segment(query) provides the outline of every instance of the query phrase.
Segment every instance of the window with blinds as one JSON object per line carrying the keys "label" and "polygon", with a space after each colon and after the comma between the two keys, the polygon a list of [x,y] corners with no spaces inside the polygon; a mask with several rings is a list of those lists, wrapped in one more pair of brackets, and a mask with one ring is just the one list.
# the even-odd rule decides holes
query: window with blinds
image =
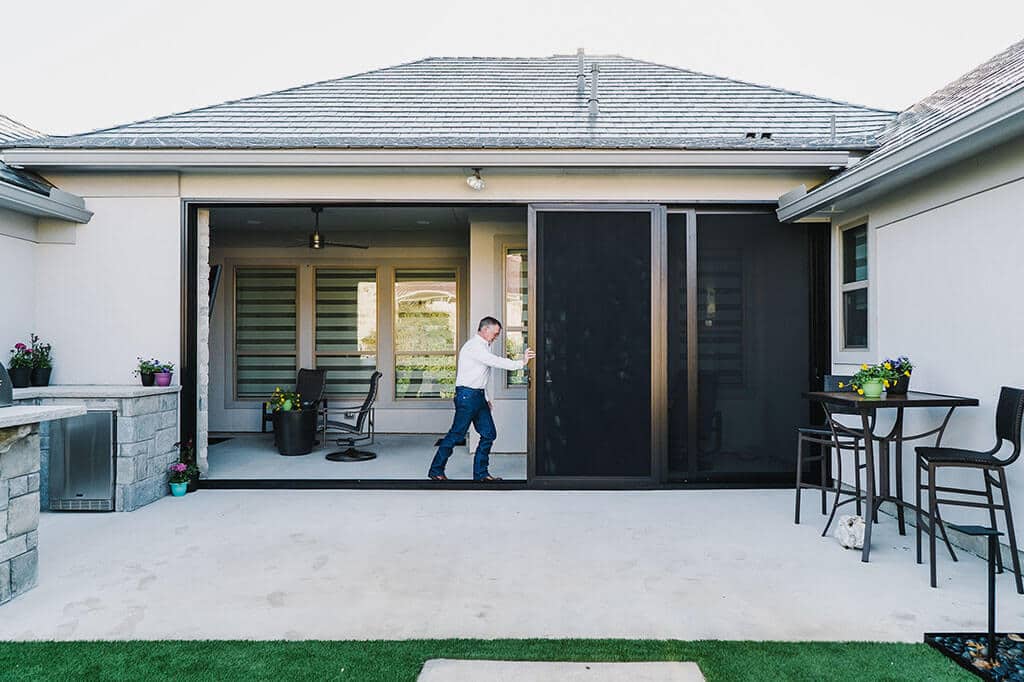
{"label": "window with blinds", "polygon": [[238,399],[268,399],[276,386],[293,388],[296,380],[297,356],[297,272],[295,268],[239,267],[235,269],[235,394]]}
{"label": "window with blinds", "polygon": [[[527,344],[528,294],[528,253],[526,248],[506,248],[504,260],[504,321],[504,336],[506,357],[513,359],[521,358]],[[506,372],[506,386],[510,388],[527,386],[525,369],[512,372]]]}
{"label": "window with blinds", "polygon": [[354,270],[321,268],[316,270],[315,283],[315,361],[318,368],[327,369],[327,395],[335,397],[361,397],[366,395],[370,378],[377,365],[377,274],[375,269]]}
{"label": "window with blinds", "polygon": [[430,399],[449,398],[454,395],[457,333],[457,274],[455,269],[397,269],[395,273],[394,304],[395,312],[395,399]]}

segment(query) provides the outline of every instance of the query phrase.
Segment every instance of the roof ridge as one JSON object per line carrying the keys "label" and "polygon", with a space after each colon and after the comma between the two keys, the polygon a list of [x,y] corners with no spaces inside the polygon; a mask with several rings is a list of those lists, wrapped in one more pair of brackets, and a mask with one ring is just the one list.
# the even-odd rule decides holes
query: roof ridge
{"label": "roof ridge", "polygon": [[790,94],[839,105],[875,112],[896,115],[898,111],[877,108],[799,91],[740,79],[721,75],[704,72],[633,57],[620,57],[627,60],[634,61],[693,74],[765,89]]}
{"label": "roof ridge", "polygon": [[435,59],[437,57],[427,57],[382,67],[343,76],[330,78],[248,96],[170,113],[125,122],[109,126],[66,135],[44,135],[37,139],[54,138],[70,138],[113,131],[128,126],[159,121],[159,120],[202,111],[268,96],[280,94],[337,81],[353,78],[391,69],[398,68]]}

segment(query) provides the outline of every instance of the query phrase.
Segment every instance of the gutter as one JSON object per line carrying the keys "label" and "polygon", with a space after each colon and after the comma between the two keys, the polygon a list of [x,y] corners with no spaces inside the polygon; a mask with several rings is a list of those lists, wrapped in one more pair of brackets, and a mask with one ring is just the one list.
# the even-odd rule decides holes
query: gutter
{"label": "gutter", "polygon": [[859,164],[810,192],[798,188],[780,197],[777,212],[779,222],[791,222],[807,216],[823,208],[868,191],[879,194],[911,180],[974,154],[1024,132],[1024,88],[1021,88],[963,117],[950,122],[900,149],[872,160],[869,156]]}
{"label": "gutter", "polygon": [[42,217],[59,219],[79,223],[88,223],[94,213],[86,209],[84,200],[76,195],[54,188],[50,190],[49,197],[30,190],[6,183],[0,182],[0,208],[6,208],[20,213]]}
{"label": "gutter", "polygon": [[3,151],[3,159],[7,164],[38,169],[171,170],[226,168],[315,168],[319,167],[350,168],[536,167],[647,168],[811,168],[846,167],[851,159],[851,151],[799,151],[745,150],[734,151],[688,150],[383,150],[321,149],[96,149],[10,148]]}

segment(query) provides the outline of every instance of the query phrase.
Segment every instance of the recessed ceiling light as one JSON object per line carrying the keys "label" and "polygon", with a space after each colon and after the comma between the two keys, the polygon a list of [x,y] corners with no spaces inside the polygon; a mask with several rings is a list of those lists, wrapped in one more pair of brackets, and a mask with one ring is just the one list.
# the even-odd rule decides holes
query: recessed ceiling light
{"label": "recessed ceiling light", "polygon": [[253,225],[257,225],[262,224],[263,221],[258,219],[247,219],[245,224]]}
{"label": "recessed ceiling light", "polygon": [[430,220],[426,220],[420,219],[421,220],[416,220],[416,223],[420,225],[428,225],[432,222]]}

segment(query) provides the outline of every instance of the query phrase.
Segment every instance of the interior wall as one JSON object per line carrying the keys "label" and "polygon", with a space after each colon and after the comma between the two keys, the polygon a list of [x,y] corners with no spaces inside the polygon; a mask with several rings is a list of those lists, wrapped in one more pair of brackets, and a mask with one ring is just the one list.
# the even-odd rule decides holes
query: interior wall
{"label": "interior wall", "polygon": [[[516,243],[526,246],[527,232],[524,208],[522,221],[505,221],[471,220],[470,237],[470,305],[469,324],[466,330],[466,339],[476,333],[479,320],[485,316],[493,316],[504,321],[503,262],[502,245]],[[498,435],[491,452],[502,453],[525,453],[527,446],[527,398],[525,389],[505,389],[506,372],[493,369],[490,381],[494,397],[492,414]],[[500,353],[504,342],[504,335],[492,343],[492,352]],[[476,447],[478,436],[471,428],[468,443],[471,449]]]}
{"label": "interior wall", "polygon": [[9,351],[17,341],[28,344],[30,333],[36,329],[35,306],[35,280],[37,237],[36,218],[0,208],[0,271],[8,285],[3,297],[3,305],[0,320],[0,360],[6,368],[10,358]]}
{"label": "interior wall", "polygon": [[[261,405],[259,401],[234,401],[231,375],[231,316],[232,276],[230,271],[234,264],[299,264],[300,313],[299,324],[312,328],[314,266],[321,265],[362,267],[368,264],[379,264],[378,278],[381,283],[390,268],[404,264],[412,266],[439,260],[466,260],[466,246],[416,247],[414,253],[396,244],[386,248],[372,248],[360,251],[327,248],[320,254],[307,249],[255,248],[227,248],[211,247],[210,263],[225,265],[213,310],[210,333],[210,376],[209,431],[252,432],[260,430]],[[451,417],[451,401],[397,401],[393,400],[394,380],[386,372],[382,378],[375,417],[377,431],[395,433],[442,433],[447,430]],[[382,299],[380,283],[378,289],[378,329],[380,338],[386,323],[390,329],[390,306]],[[462,282],[460,292],[461,320],[465,319],[466,286]],[[300,366],[311,367],[314,360],[299,353]],[[390,353],[392,348],[381,339],[377,353]],[[349,404],[361,402],[359,398],[339,399],[330,402]]]}

